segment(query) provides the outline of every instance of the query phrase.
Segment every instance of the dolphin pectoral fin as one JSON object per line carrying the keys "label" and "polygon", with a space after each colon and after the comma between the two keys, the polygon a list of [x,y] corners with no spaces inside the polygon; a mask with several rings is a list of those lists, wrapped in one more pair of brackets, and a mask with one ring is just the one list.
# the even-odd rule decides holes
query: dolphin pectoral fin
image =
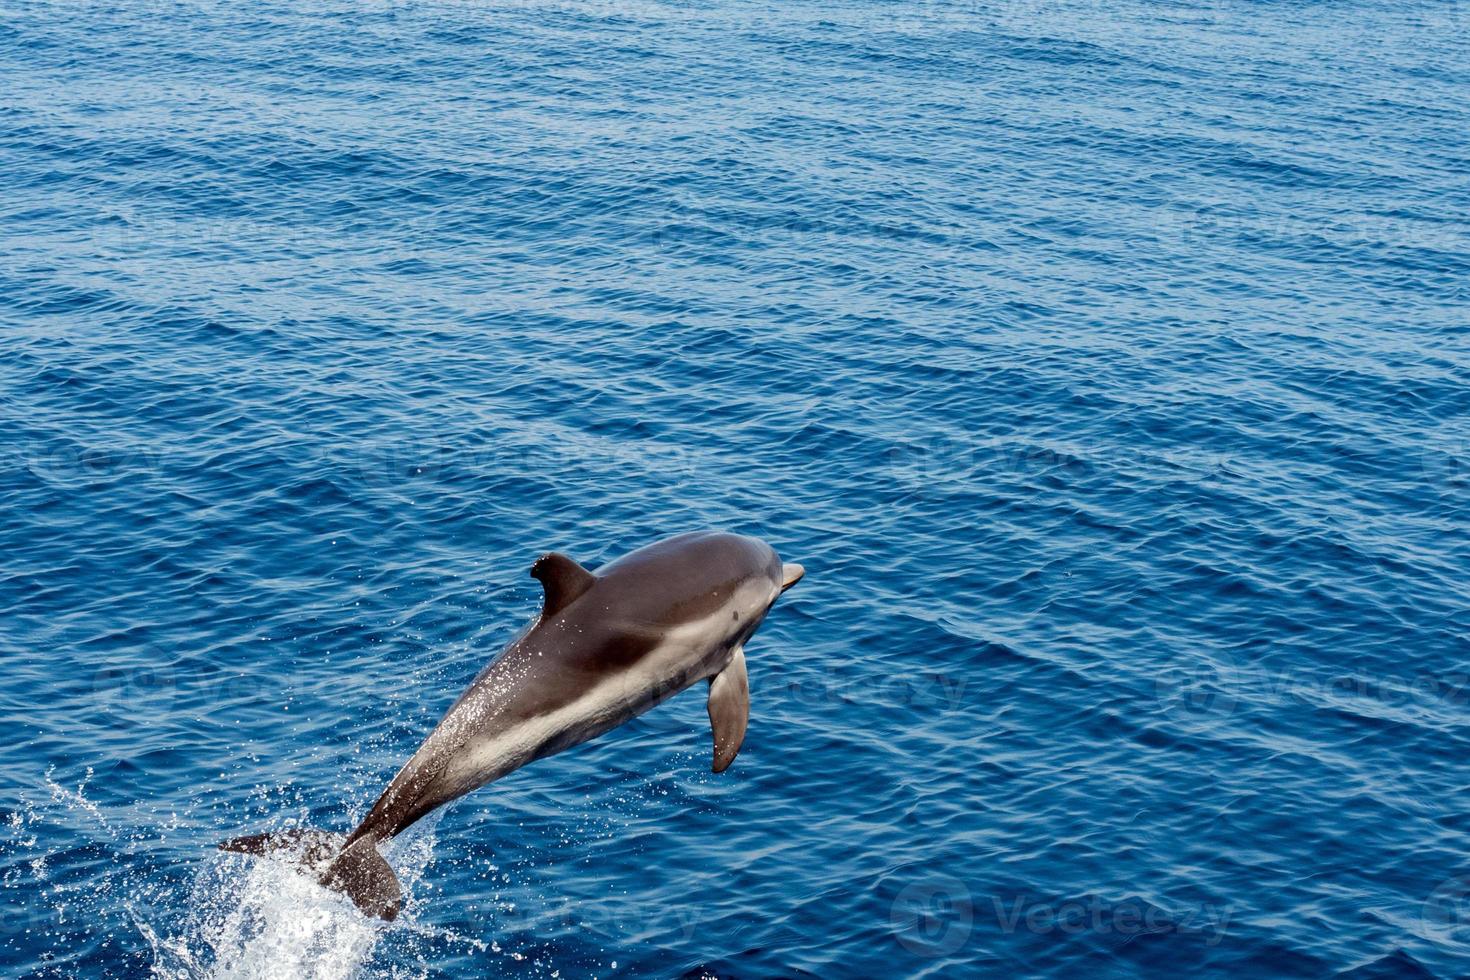
{"label": "dolphin pectoral fin", "polygon": [[714,742],[713,772],[722,772],[733,762],[741,746],[747,729],[749,710],[749,697],[748,680],[743,649],[737,648],[727,666],[710,681],[708,708]]}
{"label": "dolphin pectoral fin", "polygon": [[565,554],[553,552],[542,556],[533,565],[529,574],[542,583],[544,590],[543,618],[554,616],[590,588],[596,579],[591,573]]}
{"label": "dolphin pectoral fin", "polygon": [[364,837],[345,848],[320,878],[320,883],[327,888],[346,894],[363,914],[391,921],[397,916],[401,906],[401,889],[397,878],[391,867],[376,849],[376,842],[370,837]]}

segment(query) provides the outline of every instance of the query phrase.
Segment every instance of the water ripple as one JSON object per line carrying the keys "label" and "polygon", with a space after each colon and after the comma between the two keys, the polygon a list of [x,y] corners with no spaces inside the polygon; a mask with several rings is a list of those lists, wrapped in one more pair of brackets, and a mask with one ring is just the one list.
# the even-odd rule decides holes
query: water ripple
{"label": "water ripple", "polygon": [[[1466,976],[1470,874],[1463,761],[1470,747],[1467,332],[1466,15],[1460,4],[1063,1],[688,5],[657,0],[381,0],[233,5],[211,0],[13,0],[0,18],[0,169],[0,382],[3,710],[16,732],[0,752],[0,970],[22,976],[979,976]],[[462,687],[538,606],[528,563],[551,547],[595,565],[663,534],[708,525],[759,533],[809,569],[750,646],[753,724],[739,762],[710,775],[704,706],[694,694],[471,796],[393,846],[409,907],[389,929],[278,868],[214,852],[238,828],[348,827]]]}

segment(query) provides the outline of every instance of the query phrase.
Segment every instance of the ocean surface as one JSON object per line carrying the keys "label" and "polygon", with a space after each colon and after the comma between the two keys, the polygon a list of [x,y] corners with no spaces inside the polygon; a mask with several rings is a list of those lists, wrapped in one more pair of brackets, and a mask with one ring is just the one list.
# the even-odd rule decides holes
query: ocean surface
{"label": "ocean surface", "polygon": [[[1135,0],[568,2],[0,0],[0,976],[316,978],[1463,977],[1470,966],[1470,3]],[[387,850],[409,896],[400,920],[383,926],[279,865],[216,852],[222,838],[293,825],[348,830],[465,685],[539,608],[531,561],[558,548],[592,567],[668,534],[713,526],[758,535],[808,570],[748,647],[753,719],[733,768],[713,775],[703,691],[691,691],[604,738],[532,765],[422,822]]]}

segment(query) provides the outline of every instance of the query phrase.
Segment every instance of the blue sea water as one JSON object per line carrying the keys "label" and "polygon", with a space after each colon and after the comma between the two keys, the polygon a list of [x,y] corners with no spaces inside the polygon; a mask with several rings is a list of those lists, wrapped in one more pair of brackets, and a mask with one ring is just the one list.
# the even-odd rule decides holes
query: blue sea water
{"label": "blue sea water", "polygon": [[[0,1],[0,787],[0,975],[35,977],[1457,977],[1470,975],[1470,349],[1470,6],[1456,1],[1046,0],[875,2],[585,0],[263,0]],[[214,851],[223,837],[297,824],[347,830],[472,676],[538,608],[529,563],[553,547],[594,565],[667,534],[710,526],[757,534],[809,570],[749,645],[752,726],[736,765],[713,776],[703,697],[692,691],[600,740],[532,765],[421,823],[388,851],[409,892],[405,915],[384,927],[279,867]]]}

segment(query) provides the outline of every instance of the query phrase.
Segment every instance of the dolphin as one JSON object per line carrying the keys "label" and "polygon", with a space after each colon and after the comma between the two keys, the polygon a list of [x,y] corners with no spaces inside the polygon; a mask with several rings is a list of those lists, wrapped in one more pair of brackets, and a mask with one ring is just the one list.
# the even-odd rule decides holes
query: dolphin
{"label": "dolphin", "polygon": [[545,590],[539,616],[480,672],[389,784],[360,824],[347,836],[303,828],[236,838],[219,845],[222,850],[251,854],[284,854],[295,859],[325,886],[346,894],[364,914],[392,921],[401,909],[400,882],[377,848],[432,811],[527,764],[599,736],[703,680],[708,680],[708,711],[713,734],[713,772],[723,772],[737,756],[748,726],[749,698],[744,647],[780,595],[804,576],[802,565],[782,562],[768,544],[750,536],[707,531],[681,534],[644,547],[591,572],[561,552],[544,554],[529,570]]}

